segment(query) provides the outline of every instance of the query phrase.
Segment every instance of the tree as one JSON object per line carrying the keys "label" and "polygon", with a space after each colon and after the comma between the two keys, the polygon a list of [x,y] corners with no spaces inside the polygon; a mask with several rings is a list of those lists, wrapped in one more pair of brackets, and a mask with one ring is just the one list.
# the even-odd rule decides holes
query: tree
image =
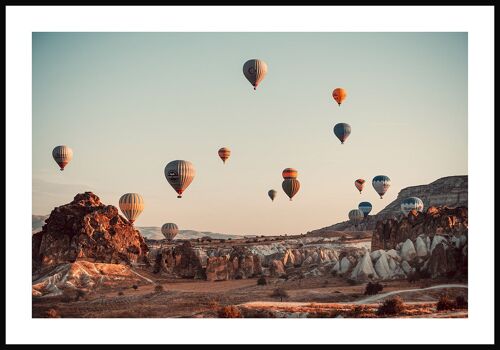
{"label": "tree", "polygon": [[289,298],[289,296],[287,292],[282,288],[276,288],[275,290],[274,288],[272,295],[271,293],[271,297],[272,297],[278,298],[279,296],[281,303],[283,300],[283,298]]}
{"label": "tree", "polygon": [[379,283],[375,283],[369,282],[366,286],[364,294],[367,295],[375,295],[379,293],[379,292],[383,290],[383,286]]}

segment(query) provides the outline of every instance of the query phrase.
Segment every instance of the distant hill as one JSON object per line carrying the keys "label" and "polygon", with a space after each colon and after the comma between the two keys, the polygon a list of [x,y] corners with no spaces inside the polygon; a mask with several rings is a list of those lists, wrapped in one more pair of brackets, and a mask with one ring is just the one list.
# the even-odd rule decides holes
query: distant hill
{"label": "distant hill", "polygon": [[45,223],[45,220],[50,216],[48,215],[32,215],[32,234],[37,233],[35,232],[41,231],[42,227]]}
{"label": "distant hill", "polygon": [[431,206],[447,206],[451,208],[461,206],[468,207],[468,175],[461,176],[450,176],[441,178],[429,184],[424,185],[412,186],[402,189],[398,194],[397,198],[378,213],[374,215],[369,215],[365,222],[361,224],[356,228],[348,221],[344,221],[333,225],[309,232],[308,234],[315,236],[326,234],[326,235],[338,231],[373,230],[377,221],[392,218],[400,218],[402,215],[400,207],[401,201],[406,198],[414,196],[420,198],[424,204],[424,210]]}
{"label": "distant hill", "polygon": [[[186,230],[180,230],[178,236],[177,234],[176,239],[195,239],[203,237],[208,236],[214,239],[242,238],[242,236],[236,235],[216,233],[204,231]],[[145,238],[150,239],[157,240],[164,239],[163,235],[160,227],[137,227],[137,228]]]}
{"label": "distant hill", "polygon": [[[176,238],[181,239],[195,239],[200,238],[206,236],[216,239],[226,239],[230,238],[234,239],[238,238],[242,238],[242,236],[236,235],[216,233],[210,232],[190,230],[181,230]],[[161,227],[137,227],[137,228],[145,238],[156,240],[157,239],[165,239],[161,232]],[[32,234],[41,231],[46,219],[50,216],[48,215],[32,215]]]}

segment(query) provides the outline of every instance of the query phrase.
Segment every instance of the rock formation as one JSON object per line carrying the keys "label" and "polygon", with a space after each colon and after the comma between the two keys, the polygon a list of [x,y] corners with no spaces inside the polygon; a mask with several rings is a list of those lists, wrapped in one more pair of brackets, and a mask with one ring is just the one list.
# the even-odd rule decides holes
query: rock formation
{"label": "rock formation", "polygon": [[[431,238],[435,235],[462,236],[467,234],[468,228],[468,211],[466,207],[449,208],[445,207],[430,207],[423,213],[412,211],[405,217],[400,220],[390,219],[378,221],[372,236],[372,250],[384,249],[386,250],[395,248],[398,243],[408,240],[415,242],[418,236],[422,234],[426,234]],[[420,242],[420,254],[424,252]]]}
{"label": "rock formation", "polygon": [[[458,207],[468,207],[468,175],[462,176],[454,176],[444,177],[426,185],[413,186],[402,189],[398,194],[396,199],[375,215],[369,215],[357,228],[349,221],[342,222],[317,230],[312,231],[308,234],[313,235],[317,233],[322,234],[328,234],[329,232],[344,231],[374,230],[378,221],[390,219],[400,219],[403,215],[400,208],[401,202],[403,199],[414,196],[422,199],[425,209],[433,206],[437,207],[444,206],[451,208]],[[365,191],[374,189],[368,187]]]}
{"label": "rock formation", "polygon": [[42,230],[32,236],[32,266],[34,271],[55,266],[64,263],[70,263],[81,260],[102,263],[147,263],[148,248],[139,232],[124,218],[119,214],[117,207],[102,204],[98,196],[89,191],[75,196],[72,202],[54,209],[43,225]]}

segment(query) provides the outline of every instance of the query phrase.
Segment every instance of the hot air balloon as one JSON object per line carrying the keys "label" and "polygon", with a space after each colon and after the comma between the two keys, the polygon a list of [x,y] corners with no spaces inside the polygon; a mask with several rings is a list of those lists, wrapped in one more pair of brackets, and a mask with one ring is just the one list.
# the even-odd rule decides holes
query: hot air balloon
{"label": "hot air balloon", "polygon": [[372,210],[372,206],[371,203],[367,202],[361,202],[360,204],[359,202],[358,209],[361,210],[363,212],[365,219],[371,211]]}
{"label": "hot air balloon", "polygon": [[351,132],[351,127],[349,124],[345,123],[339,123],[334,126],[333,132],[334,130],[334,133],[341,142],[342,145],[349,136]]}
{"label": "hot air balloon", "polygon": [[291,168],[287,168],[283,170],[282,175],[284,179],[296,179],[298,175],[298,171],[295,169]]}
{"label": "hot air balloon", "polygon": [[384,175],[378,175],[373,178],[372,183],[373,187],[379,195],[382,200],[383,196],[386,192],[390,186],[391,182],[390,178]]}
{"label": "hot air balloon", "polygon": [[268,195],[273,202],[275,197],[276,197],[277,193],[277,191],[273,189],[268,191]]}
{"label": "hot air balloon", "polygon": [[161,231],[165,238],[170,241],[173,240],[178,233],[179,231],[178,226],[174,223],[166,223],[161,227]]}
{"label": "hot air balloon", "polygon": [[189,185],[190,185],[194,178],[195,174],[195,169],[192,163],[188,161],[182,160],[175,160],[168,163],[165,168],[164,171],[165,176],[170,185],[171,185],[178,194],[178,198],[182,198],[182,194]]}
{"label": "hot air balloon", "polygon": [[218,152],[219,157],[221,158],[224,164],[225,164],[226,160],[230,157],[231,151],[229,148],[225,147],[221,148],[220,148]]}
{"label": "hot air balloon", "polygon": [[424,207],[423,201],[420,198],[416,197],[411,197],[404,199],[401,203],[401,210],[406,217],[411,210],[415,210],[421,212],[423,211]]}
{"label": "hot air balloon", "polygon": [[255,91],[259,84],[264,78],[267,73],[267,69],[268,69],[267,65],[264,61],[257,59],[253,59],[246,61],[243,67],[243,73],[247,79],[253,86]]}
{"label": "hot air balloon", "polygon": [[71,161],[73,157],[73,153],[72,149],[67,146],[63,145],[60,145],[55,147],[52,152],[52,155],[57,164],[60,166],[60,170],[63,171],[66,165]]}
{"label": "hot air balloon", "polygon": [[136,218],[140,215],[144,208],[144,203],[143,199],[141,195],[136,193],[127,193],[123,194],[119,200],[119,205],[120,209],[129,222],[133,224]]}
{"label": "hot air balloon", "polygon": [[361,194],[364,187],[365,181],[364,179],[358,179],[356,180],[355,181],[355,187],[359,190],[360,194]]}
{"label": "hot air balloon", "polygon": [[289,196],[290,200],[291,201],[293,197],[299,191],[300,187],[300,183],[297,179],[291,178],[287,179],[285,179],[282,183],[282,187],[285,193]]}
{"label": "hot air balloon", "polygon": [[354,209],[350,211],[348,215],[350,221],[356,226],[363,220],[364,216],[363,212],[361,210],[357,209]]}
{"label": "hot air balloon", "polygon": [[338,104],[340,106],[341,104],[345,99],[347,95],[346,90],[342,88],[337,88],[333,90],[332,95],[334,99]]}

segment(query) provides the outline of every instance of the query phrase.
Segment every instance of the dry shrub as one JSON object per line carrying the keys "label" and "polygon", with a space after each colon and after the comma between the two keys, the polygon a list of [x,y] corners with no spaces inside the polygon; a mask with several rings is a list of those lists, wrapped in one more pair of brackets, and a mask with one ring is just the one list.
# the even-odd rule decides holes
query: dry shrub
{"label": "dry shrub", "polygon": [[61,317],[59,313],[56,309],[52,308],[48,310],[47,310],[46,314],[48,318],[59,318]]}
{"label": "dry shrub", "polygon": [[439,299],[436,305],[436,309],[439,311],[450,310],[454,310],[455,308],[455,302],[446,294],[442,294]]}
{"label": "dry shrub", "polygon": [[370,309],[368,307],[361,305],[356,305],[356,306],[347,312],[346,317],[357,318],[365,316],[369,313],[370,313]]}
{"label": "dry shrub", "polygon": [[134,284],[133,286],[132,284],[132,288],[135,290],[137,290],[139,288],[138,285]]}
{"label": "dry shrub", "polygon": [[458,309],[467,309],[468,307],[468,302],[466,298],[462,295],[458,295],[455,300],[455,307]]}
{"label": "dry shrub", "polygon": [[119,291],[118,294],[119,296],[123,296],[124,294],[124,292],[123,291]]}
{"label": "dry shrub", "polygon": [[276,298],[280,298],[280,301],[283,301],[283,298],[289,298],[289,296],[287,292],[282,288],[275,288],[270,296]]}
{"label": "dry shrub", "polygon": [[404,304],[402,300],[399,296],[394,297],[389,299],[386,299],[379,307],[377,311],[377,315],[383,316],[388,315],[395,315],[399,314],[404,311]]}
{"label": "dry shrub", "polygon": [[160,292],[164,291],[163,285],[155,285],[154,290],[156,293],[160,293]]}
{"label": "dry shrub", "polygon": [[257,285],[267,285],[267,281],[265,277],[263,276],[261,276],[257,281]]}
{"label": "dry shrub", "polygon": [[418,271],[411,271],[407,276],[407,281],[410,283],[414,283],[419,281],[420,279],[420,275]]}
{"label": "dry shrub", "polygon": [[229,306],[225,306],[221,308],[219,308],[218,313],[217,312],[219,318],[241,318],[243,317],[240,311],[237,307],[231,305]]}
{"label": "dry shrub", "polygon": [[377,282],[378,283],[375,283],[369,282],[366,286],[364,294],[367,295],[375,295],[379,293],[379,292],[383,290],[383,285]]}

